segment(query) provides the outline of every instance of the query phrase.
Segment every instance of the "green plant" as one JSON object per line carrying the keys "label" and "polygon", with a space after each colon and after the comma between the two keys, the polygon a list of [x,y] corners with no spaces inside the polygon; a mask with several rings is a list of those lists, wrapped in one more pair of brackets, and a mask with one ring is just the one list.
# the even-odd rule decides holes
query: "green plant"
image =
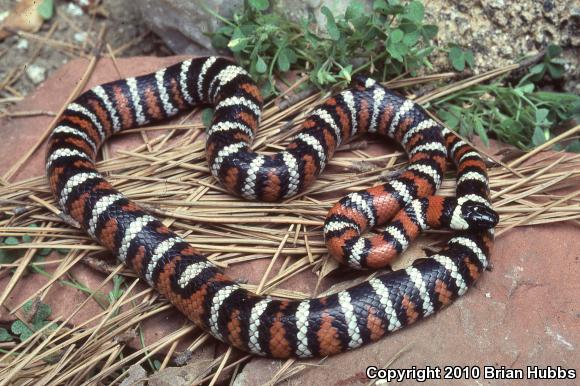
{"label": "green plant", "polygon": [[334,15],[326,6],[320,9],[326,20],[325,28],[321,28],[311,19],[293,21],[276,10],[265,12],[271,4],[266,0],[248,1],[241,13],[234,15],[232,20],[225,19],[211,10],[206,9],[225,24],[211,35],[213,44],[217,48],[228,48],[239,63],[250,71],[251,75],[260,81],[265,81],[263,89],[268,94],[274,90],[274,75],[283,73],[291,69],[308,73],[310,81],[319,87],[340,83],[344,84],[350,81],[352,75],[362,71],[371,72],[377,78],[383,81],[406,72],[413,72],[422,67],[431,65],[427,57],[437,48],[431,42],[438,32],[436,26],[424,23],[424,6],[419,0],[402,3],[398,0],[375,0],[369,13],[360,2],[351,2],[342,16]]}
{"label": "green plant", "polygon": [[109,303],[112,304],[118,300],[124,293],[124,291],[121,287],[124,282],[124,277],[119,275],[115,275],[112,280],[113,280],[113,289],[109,292],[108,297]]}
{"label": "green plant", "polygon": [[459,46],[455,44],[450,44],[448,53],[448,57],[454,69],[458,71],[464,71],[466,65],[473,69],[474,66],[474,55],[472,50],[467,49],[463,49]]}
{"label": "green plant", "polygon": [[[12,263],[20,257],[22,253],[18,250],[14,249],[0,249],[0,264]],[[20,242],[17,237],[10,236],[0,240],[0,243],[5,245],[10,246],[18,245]]]}
{"label": "green plant", "polygon": [[[342,16],[335,15],[325,6],[320,11],[325,19],[325,26],[318,26],[313,19],[289,20],[266,0],[248,0],[241,12],[228,20],[208,9],[206,9],[225,24],[211,35],[215,48],[228,48],[240,64],[249,70],[250,74],[263,84],[262,91],[266,97],[276,92],[274,77],[284,80],[284,74],[289,70],[295,70],[308,74],[309,80],[318,87],[343,86],[358,72],[372,73],[375,78],[384,81],[405,73],[413,73],[421,67],[430,67],[429,56],[436,48],[432,42],[438,31],[436,26],[424,23],[424,7],[421,1],[375,0],[372,5],[372,12],[356,1],[351,2]],[[555,80],[563,75],[562,49],[556,45],[548,45],[543,62],[533,66],[516,87],[503,86],[499,80],[493,84],[475,86],[455,93],[433,103],[436,113],[452,128],[467,136],[478,134],[486,144],[490,135],[524,149],[540,145],[554,136],[550,129],[558,123],[578,117],[578,97],[574,95],[536,91],[534,84],[548,74]],[[457,72],[475,66],[474,52],[447,41],[448,60]],[[210,125],[212,109],[205,109],[202,116],[204,123]],[[578,149],[577,139],[567,146],[568,150]]]}
{"label": "green plant", "polygon": [[[14,321],[11,326],[11,331],[20,338],[21,341],[28,339],[33,333],[41,329],[51,322],[46,319],[51,315],[52,311],[50,306],[41,302],[36,304],[32,301],[28,301],[22,307],[25,314],[30,321],[29,323],[24,323],[23,321],[19,320]],[[54,325],[48,328],[56,328],[56,325]]]}
{"label": "green plant", "polygon": [[[24,250],[18,249],[0,249],[0,264],[13,262],[23,255]],[[32,237],[29,235],[25,235],[20,237],[10,236],[4,238],[0,238],[0,243],[9,246],[13,246],[18,245],[22,243],[28,243],[32,242]],[[35,260],[39,260],[47,256],[52,250],[48,248],[42,248],[36,253]],[[39,226],[34,223],[27,225],[28,228],[36,228]]]}
{"label": "green plant", "polygon": [[40,4],[37,9],[39,14],[44,20],[48,20],[52,18],[54,13],[54,1],[52,0],[43,0]]}
{"label": "green plant", "polygon": [[[528,83],[515,87],[504,86],[499,81],[488,85],[480,85],[452,94],[431,103],[437,114],[449,127],[466,136],[478,134],[487,145],[489,133],[504,142],[513,144],[523,149],[529,149],[545,142],[553,136],[551,129],[558,123],[579,118],[580,104],[580,97],[574,94],[537,91],[532,83]],[[577,151],[579,144],[577,139],[568,144],[566,149],[570,151]]]}
{"label": "green plant", "polygon": [[14,338],[8,331],[8,330],[4,328],[0,328],[0,342],[12,341]]}
{"label": "green plant", "polygon": [[564,75],[565,69],[564,67],[565,61],[560,57],[563,51],[561,47],[551,43],[547,48],[543,60],[539,63],[531,67],[528,74],[521,79],[519,83],[524,84],[528,82],[538,82],[548,73],[552,79],[560,79]]}

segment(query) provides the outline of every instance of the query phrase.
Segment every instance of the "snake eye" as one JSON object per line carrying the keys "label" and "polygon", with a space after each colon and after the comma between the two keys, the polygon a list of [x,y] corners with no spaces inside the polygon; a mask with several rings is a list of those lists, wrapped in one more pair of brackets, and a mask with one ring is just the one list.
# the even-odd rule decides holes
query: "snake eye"
{"label": "snake eye", "polygon": [[485,204],[477,202],[470,201],[462,204],[462,213],[463,217],[471,229],[478,229],[476,230],[489,229],[495,227],[499,221],[499,215]]}

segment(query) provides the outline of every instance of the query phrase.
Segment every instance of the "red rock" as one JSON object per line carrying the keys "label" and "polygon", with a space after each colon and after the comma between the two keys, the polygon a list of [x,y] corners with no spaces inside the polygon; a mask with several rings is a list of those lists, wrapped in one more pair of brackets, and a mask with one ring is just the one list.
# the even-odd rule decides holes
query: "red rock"
{"label": "red rock", "polygon": [[[314,385],[363,385],[369,382],[365,375],[366,366],[383,367],[396,357],[390,368],[397,369],[432,366],[502,366],[524,369],[528,366],[560,366],[578,371],[580,340],[580,284],[578,279],[580,272],[580,241],[577,228],[566,223],[547,226],[526,227],[511,231],[498,238],[493,256],[493,270],[486,273],[466,295],[438,314],[365,347],[327,359],[322,365],[309,367],[292,379],[292,383]],[[253,359],[238,376],[235,386],[265,384],[284,362],[265,359]],[[485,384],[499,384],[491,380],[484,382],[483,375],[479,382]],[[311,365],[319,363],[317,359],[304,362]],[[526,381],[525,384],[547,384],[541,381],[535,383]],[[444,379],[432,384],[448,384]],[[468,381],[459,384],[472,384]],[[570,380],[569,385],[577,384]]]}

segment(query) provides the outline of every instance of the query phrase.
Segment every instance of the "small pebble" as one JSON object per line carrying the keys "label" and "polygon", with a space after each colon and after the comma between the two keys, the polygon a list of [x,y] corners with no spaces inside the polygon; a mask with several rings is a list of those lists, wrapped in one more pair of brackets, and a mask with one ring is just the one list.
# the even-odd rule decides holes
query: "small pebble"
{"label": "small pebble", "polygon": [[491,294],[492,293],[488,292],[485,294],[486,298],[491,298]]}
{"label": "small pebble", "polygon": [[493,8],[501,9],[501,8],[505,7],[505,1],[503,0],[493,0],[489,2],[489,6]]}
{"label": "small pebble", "polygon": [[37,85],[44,81],[46,77],[46,68],[36,64],[31,64],[33,65],[28,66],[26,70],[26,73],[28,77],[33,83],[33,84]]}
{"label": "small pebble", "polygon": [[1,22],[11,13],[8,11],[2,11],[4,12],[0,12],[0,22]]}
{"label": "small pebble", "polygon": [[27,39],[26,39],[20,38],[15,46],[15,47],[20,50],[27,50],[29,46],[29,43]]}
{"label": "small pebble", "polygon": [[74,34],[74,39],[76,42],[83,43],[86,41],[88,34],[87,32],[78,32]]}
{"label": "small pebble", "polygon": [[66,8],[66,12],[72,16],[81,17],[84,13],[82,9],[82,8],[77,5],[73,3],[68,3]]}

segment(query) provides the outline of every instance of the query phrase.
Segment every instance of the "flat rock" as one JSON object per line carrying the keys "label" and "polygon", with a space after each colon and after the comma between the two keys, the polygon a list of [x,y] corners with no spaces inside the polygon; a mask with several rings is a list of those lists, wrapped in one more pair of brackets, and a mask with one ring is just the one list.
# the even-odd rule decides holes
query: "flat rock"
{"label": "flat rock", "polygon": [[[498,237],[492,258],[493,266],[465,296],[439,314],[367,347],[326,359],[320,366],[318,361],[299,361],[307,365],[305,370],[288,380],[292,384],[326,384],[355,385],[369,383],[364,373],[367,366],[383,367],[392,361],[391,368],[457,365],[491,365],[521,368],[531,365],[573,368],[580,363],[580,251],[580,239],[577,225],[569,223],[517,228]],[[0,159],[0,174],[4,174],[45,132],[53,117],[39,116],[0,120],[0,154],[11,154]],[[84,72],[87,61],[75,60],[65,66],[16,107],[16,111],[39,110],[57,112]],[[99,62],[86,88],[121,77],[139,75],[182,60],[184,57],[119,59],[117,72],[111,61],[104,59]],[[186,319],[176,311],[168,311],[144,321],[143,327],[146,343],[156,341],[181,327]],[[255,358],[245,365],[234,382],[238,386],[266,383],[284,362]],[[85,298],[78,290],[54,287],[43,299],[53,306],[53,315],[65,315]],[[12,308],[43,285],[47,279],[39,275],[27,275],[12,293],[6,304]],[[227,270],[235,277],[242,277],[256,284],[269,261],[265,259],[235,266]],[[19,180],[44,174],[44,150],[43,145],[12,180]],[[309,272],[304,272],[280,286],[306,292],[312,292],[316,276]],[[105,275],[79,264],[70,271],[92,287],[99,285]],[[124,135],[111,141],[111,149],[130,148],[142,143],[139,135]],[[90,304],[71,321],[78,324],[101,310],[96,304]],[[3,309],[0,319],[7,322],[10,318]],[[0,278],[0,287],[5,287],[8,277]],[[498,384],[492,381],[474,383]]]}

